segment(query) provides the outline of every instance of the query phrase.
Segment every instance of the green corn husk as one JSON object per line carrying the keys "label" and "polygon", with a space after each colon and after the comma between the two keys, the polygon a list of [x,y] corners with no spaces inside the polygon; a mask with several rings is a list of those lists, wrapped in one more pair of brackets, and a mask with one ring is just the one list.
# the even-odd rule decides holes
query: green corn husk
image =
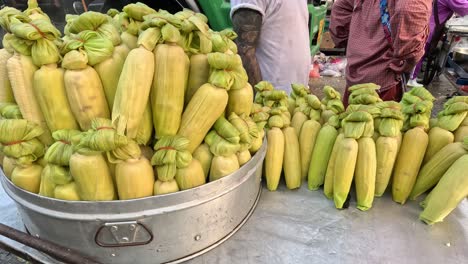
{"label": "green corn husk", "polygon": [[60,59],[60,53],[54,41],[58,39],[61,35],[60,31],[47,20],[21,21],[16,18],[12,18],[10,28],[13,34],[17,37],[25,40],[32,41],[31,54],[33,62],[36,66],[40,66],[53,63],[57,63]]}
{"label": "green corn husk", "polygon": [[444,105],[444,110],[438,113],[438,117],[437,126],[449,131],[453,132],[462,124],[468,113],[468,102],[465,102],[465,100],[468,101],[468,100],[463,97],[468,98],[468,96],[459,96],[457,101],[452,99],[448,101]]}
{"label": "green corn husk", "polygon": [[211,34],[211,38],[213,50],[214,52],[229,53],[237,54],[237,47],[235,43],[233,41],[237,36],[237,34],[233,31],[229,29],[227,29],[220,32],[213,32],[215,31],[210,32]]}
{"label": "green corn husk", "polygon": [[0,150],[6,157],[14,158],[16,163],[22,165],[30,164],[37,160],[44,155],[45,147],[37,138],[43,134],[43,129],[39,126],[29,121],[21,119],[5,119],[0,121]]}
{"label": "green corn husk", "polygon": [[205,143],[207,143],[210,147],[210,151],[216,156],[228,156],[232,155],[236,153],[240,150],[240,144],[238,143],[232,143],[228,141],[218,134],[217,131],[213,130],[206,135],[205,139]]}
{"label": "green corn husk", "polygon": [[75,34],[88,30],[95,31],[100,34],[104,38],[110,40],[115,47],[121,43],[120,34],[118,30],[109,20],[108,16],[104,14],[97,12],[90,11],[82,14],[70,21],[68,28],[68,32]]}
{"label": "green corn husk", "polygon": [[[211,84],[228,90],[234,87],[233,89],[240,89],[244,87],[246,83],[243,76],[239,76],[242,66],[242,62],[239,55],[232,55],[216,52],[214,53],[209,53],[207,56],[208,62],[210,65],[212,70],[208,81]],[[240,84],[244,84],[241,88]]]}
{"label": "green corn husk", "polygon": [[401,111],[401,107],[400,103],[392,101],[382,102],[375,105],[380,109],[380,113],[378,118],[379,120],[378,125],[374,126],[378,129],[377,130],[381,136],[390,137],[396,137],[401,133],[401,129],[403,125],[403,115]]}
{"label": "green corn husk", "polygon": [[349,101],[350,104],[360,104],[367,105],[374,104],[378,102],[382,101],[379,96],[377,92],[377,91],[381,87],[373,83],[366,83],[364,84],[360,84],[352,86],[349,89],[350,92]]}
{"label": "green corn husk", "polygon": [[74,50],[85,50],[87,57],[87,64],[93,66],[107,59],[112,56],[114,50],[114,46],[112,43],[112,41],[104,37],[95,31],[86,30],[72,36],[69,41],[65,42],[62,48],[62,54],[66,54]]}
{"label": "green corn husk", "polygon": [[246,144],[250,147],[252,140],[247,122],[235,113],[231,113],[231,114],[228,119],[231,124],[239,131],[240,143],[242,144]]}
{"label": "green corn husk", "polygon": [[80,142],[76,145],[75,149],[81,149],[85,151],[101,153],[102,152],[108,152],[125,146],[129,144],[129,140],[124,136],[117,133],[110,120],[102,118],[94,118],[91,123],[91,129],[88,131],[81,134],[81,138]]}
{"label": "green corn husk", "polygon": [[238,144],[240,141],[240,133],[238,129],[223,116],[221,116],[215,123],[213,127],[221,137],[222,137],[226,140],[234,144]]}
{"label": "green corn husk", "polygon": [[44,13],[38,5],[37,0],[28,0],[28,7],[23,13],[33,20],[45,20],[50,21],[50,19],[46,13]]}
{"label": "green corn husk", "polygon": [[152,14],[155,14],[156,12],[155,10],[142,3],[138,3],[126,5],[123,9],[122,11],[129,15],[129,17],[130,17],[139,21],[143,21],[144,16]]}
{"label": "green corn husk", "polygon": [[326,105],[332,100],[341,100],[341,94],[332,87],[327,85],[325,85],[323,89],[324,94],[324,98],[322,100],[322,104]]}
{"label": "green corn husk", "polygon": [[268,91],[272,91],[274,88],[272,84],[266,81],[261,81],[255,85],[254,88],[257,93],[256,94],[254,100],[255,103],[259,104],[263,104],[263,92]]}
{"label": "green corn husk", "polygon": [[0,103],[0,119],[23,119],[19,106],[13,103]]}
{"label": "green corn husk", "polygon": [[0,10],[0,25],[7,33],[11,33],[10,26],[11,18],[12,18],[19,15],[20,17],[22,14],[22,12],[15,8],[10,7],[6,6]]}
{"label": "green corn husk", "polygon": [[52,164],[63,166],[68,166],[70,158],[73,153],[73,147],[71,144],[72,138],[80,134],[81,132],[77,130],[58,130],[51,135],[56,142],[50,146],[47,150],[44,157],[47,163]]}
{"label": "green corn husk", "polygon": [[166,182],[174,179],[176,174],[177,168],[184,168],[188,166],[192,160],[192,156],[190,152],[186,149],[189,143],[187,139],[181,136],[165,136],[160,138],[157,142],[154,147],[155,152],[151,161],[152,165],[156,166],[157,176],[158,174],[158,180]]}
{"label": "green corn husk", "polygon": [[468,169],[468,155],[463,155],[450,167],[433,190],[431,191],[430,196],[426,198],[424,211],[420,215],[420,219],[430,225],[438,222],[442,222],[447,215],[454,209],[455,209],[460,202],[468,196],[468,175],[466,172]]}

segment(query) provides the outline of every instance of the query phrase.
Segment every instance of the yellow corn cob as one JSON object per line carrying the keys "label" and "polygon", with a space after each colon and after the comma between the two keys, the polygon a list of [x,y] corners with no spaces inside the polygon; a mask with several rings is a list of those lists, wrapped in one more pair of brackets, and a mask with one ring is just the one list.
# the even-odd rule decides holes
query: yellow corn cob
{"label": "yellow corn cob", "polygon": [[187,148],[192,153],[201,143],[208,132],[215,122],[223,113],[228,101],[228,94],[226,90],[208,83],[201,86],[194,95],[187,106],[183,114],[178,134],[190,140],[190,142]]}
{"label": "yellow corn cob", "polygon": [[56,185],[52,177],[54,176],[51,173],[50,166],[45,166],[41,173],[41,178],[40,182],[39,193],[38,194],[42,196],[54,198],[54,192]]}
{"label": "yellow corn cob", "polygon": [[64,81],[64,70],[60,68],[57,68],[57,64],[52,64],[44,65],[35,72],[33,87],[40,107],[49,128],[53,132],[64,129],[72,129],[77,130],[79,127],[71,110],[71,108],[67,98]]}
{"label": "yellow corn cob", "polygon": [[115,169],[116,173],[116,183],[118,194],[120,200],[135,199],[145,197],[152,196],[153,192],[153,184],[155,180],[154,178],[153,169],[148,159],[142,157],[139,159],[129,159],[125,161],[118,163],[117,164]]}
{"label": "yellow corn cob", "polygon": [[329,199],[333,199],[333,190],[334,180],[335,166],[338,148],[340,144],[340,142],[344,139],[344,135],[345,134],[341,133],[336,137],[335,143],[334,141],[332,152],[331,152],[329,161],[327,163],[326,172],[324,182],[324,195]]}
{"label": "yellow corn cob", "polygon": [[116,197],[115,189],[110,171],[105,159],[103,155],[96,155],[88,156],[77,153],[74,153],[70,159],[70,172],[75,181],[81,200],[90,201],[97,201],[114,200]]}
{"label": "yellow corn cob", "polygon": [[335,164],[334,165],[333,194],[335,206],[338,210],[342,208],[348,196],[353,178],[357,160],[358,152],[358,142],[353,138],[345,138],[338,142]]}
{"label": "yellow corn cob", "polygon": [[211,165],[209,178],[210,182],[213,181],[217,180],[230,174],[238,170],[240,167],[237,157],[235,154],[226,157],[222,156],[215,156],[212,161]]}
{"label": "yellow corn cob", "polygon": [[189,165],[185,168],[177,169],[175,178],[178,185],[181,190],[191,189],[205,184],[205,177],[203,169],[201,163],[196,159],[192,159]]}
{"label": "yellow corn cob", "polygon": [[464,126],[461,126],[455,131],[454,136],[454,141],[457,142],[463,142],[464,138],[467,137],[468,137],[468,125]]}
{"label": "yellow corn cob", "polygon": [[126,59],[119,79],[114,102],[114,106],[112,110],[112,121],[116,128],[118,133],[124,134],[131,139],[135,139],[147,105],[153,79],[155,61],[153,53],[142,46],[139,47],[130,51]]}
{"label": "yellow corn cob", "polygon": [[382,196],[386,189],[390,180],[395,162],[397,157],[398,151],[398,137],[384,137],[380,136],[376,143],[376,148],[377,168],[375,190],[375,196],[379,197]]}
{"label": "yellow corn cob", "polygon": [[404,133],[403,132],[401,133],[397,136],[398,149],[397,153],[399,153],[401,146],[403,138]]}
{"label": "yellow corn cob", "polygon": [[73,201],[79,201],[80,199],[78,192],[77,186],[75,182],[70,182],[70,183],[62,185],[56,186],[56,187],[54,191],[54,197],[57,199]]}
{"label": "yellow corn cob", "polygon": [[16,166],[16,162],[12,159],[6,156],[3,158],[3,162],[2,167],[4,173],[7,178],[11,180],[11,176]]}
{"label": "yellow corn cob", "polygon": [[23,118],[39,125],[44,129],[44,134],[39,138],[44,144],[48,145],[52,144],[53,140],[49,131],[45,120],[40,108],[34,92],[33,84],[34,74],[37,68],[33,63],[31,57],[22,55],[16,52],[7,62],[8,76],[10,80],[15,99],[20,109]]}
{"label": "yellow corn cob", "polygon": [[[187,84],[190,62],[182,47],[172,44],[159,44],[154,51],[155,66],[153,84],[151,92],[151,101],[153,113],[153,122],[156,133],[156,137],[169,136],[175,135],[179,129],[184,106],[184,96]],[[198,145],[189,150],[193,152]]]}
{"label": "yellow corn cob", "polygon": [[287,127],[283,129],[284,139],[284,149],[283,166],[286,185],[288,189],[295,189],[300,187],[302,182],[301,173],[301,163],[299,145],[298,138],[294,128],[292,127]]}
{"label": "yellow corn cob", "polygon": [[209,146],[206,144],[202,144],[194,151],[193,156],[193,158],[198,160],[202,166],[204,172],[205,178],[208,176],[211,165],[212,159],[213,159],[213,155],[210,151]]}
{"label": "yellow corn cob", "polygon": [[462,156],[468,153],[468,150],[463,147],[463,143],[459,142],[449,144],[444,147],[431,158],[421,169],[419,173],[415,184],[410,195],[410,199],[415,199],[422,194],[437,184],[437,183],[450,166],[458,159]]}
{"label": "yellow corn cob", "polygon": [[396,161],[393,175],[392,192],[393,200],[398,203],[404,204],[406,201],[413,187],[417,177],[417,175],[421,166],[428,143],[428,136],[422,127],[415,127],[405,132],[401,146],[401,148]]}
{"label": "yellow corn cob", "polygon": [[148,100],[148,102],[146,106],[140,123],[138,127],[137,135],[135,139],[135,141],[139,144],[145,145],[149,143],[152,137],[153,133],[153,127],[152,114],[150,102]]}
{"label": "yellow corn cob", "polygon": [[226,112],[228,116],[233,112],[239,115],[243,114],[250,115],[253,103],[253,98],[254,96],[252,87],[248,82],[245,87],[241,89],[231,90],[229,92],[229,98],[227,107]]}
{"label": "yellow corn cob", "polygon": [[449,131],[439,127],[434,127],[432,128],[431,128],[428,134],[429,138],[429,142],[426,151],[423,162],[423,164],[427,163],[437,152],[445,146],[449,144],[454,142],[454,137],[453,133]]}
{"label": "yellow corn cob", "polygon": [[154,195],[161,195],[175,192],[179,191],[179,188],[177,183],[175,179],[174,179],[167,181],[163,181],[157,180],[154,184]]}
{"label": "yellow corn cob", "polygon": [[356,190],[357,198],[357,208],[362,211],[365,211],[371,208],[373,203],[375,190],[376,172],[377,161],[376,160],[376,149],[374,141],[371,137],[364,137],[359,139],[358,140],[358,153],[354,177],[355,181]]}
{"label": "yellow corn cob", "polygon": [[119,77],[121,74],[125,60],[130,50],[125,44],[121,44],[121,45],[114,47],[113,55],[109,58],[100,63],[94,65],[94,68],[98,74],[102,82],[102,83],[109,109],[113,109],[114,101],[117,88],[118,87]]}
{"label": "yellow corn cob", "polygon": [[[333,126],[325,125],[321,130],[319,125],[318,128],[321,131],[318,131],[316,142],[312,147],[313,151],[309,160],[306,170],[306,176],[308,176],[308,188],[311,190],[317,190],[320,186],[324,184],[327,168],[334,145],[334,143],[338,134],[337,130]],[[303,156],[308,155],[301,152],[301,159],[304,160]],[[306,121],[302,129],[306,128],[306,124],[310,121]],[[301,148],[302,150],[303,141],[300,140]],[[309,133],[309,135],[313,136],[313,133]],[[302,131],[301,136],[302,138]]]}
{"label": "yellow corn cob", "polygon": [[0,49],[0,103],[14,103],[15,101],[10,81],[8,75],[7,66],[7,62],[13,55],[5,49]]}
{"label": "yellow corn cob", "polygon": [[305,121],[306,121],[309,119],[303,112],[299,111],[298,111],[293,115],[290,126],[291,125],[295,130],[297,138],[298,137],[300,136],[300,133],[303,125]]}
{"label": "yellow corn cob", "polygon": [[187,91],[185,97],[185,104],[189,104],[188,103],[198,89],[204,84],[208,82],[209,74],[210,70],[210,66],[208,63],[207,54],[195,54],[190,57],[190,66],[188,82],[187,87]]}
{"label": "yellow corn cob", "polygon": [[443,221],[446,216],[464,199],[468,196],[468,174],[466,173],[468,169],[468,155],[463,155],[448,169],[434,189],[430,192],[430,199],[427,200],[424,210],[420,215],[420,219],[428,224],[432,224]]}
{"label": "yellow corn cob", "polygon": [[66,70],[64,76],[65,86],[72,111],[82,130],[85,131],[91,128],[91,120],[98,117],[110,119],[110,113],[101,82],[97,73],[92,67],[86,65],[86,68],[77,70]]}
{"label": "yellow corn cob", "polygon": [[284,135],[282,130],[276,127],[274,127],[267,131],[267,136],[268,146],[266,155],[265,160],[265,173],[267,185],[268,190],[273,191],[277,189],[281,174],[282,168],[283,159],[284,155],[285,141]]}
{"label": "yellow corn cob", "polygon": [[43,167],[36,164],[26,165],[27,166],[18,165],[13,171],[11,177],[11,181],[18,187],[30,192],[38,194],[41,180],[41,174]]}

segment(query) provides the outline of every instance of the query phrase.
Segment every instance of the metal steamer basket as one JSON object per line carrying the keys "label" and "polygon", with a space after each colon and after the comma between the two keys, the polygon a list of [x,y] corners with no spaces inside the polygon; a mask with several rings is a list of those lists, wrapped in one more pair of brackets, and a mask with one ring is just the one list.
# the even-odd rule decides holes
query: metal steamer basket
{"label": "metal steamer basket", "polygon": [[221,179],[190,190],[164,195],[132,200],[100,202],[73,202],[47,198],[22,190],[11,183],[0,169],[0,180],[6,192],[16,203],[25,226],[32,235],[57,243],[103,263],[125,264],[132,263],[136,260],[142,264],[150,263],[181,262],[199,255],[215,247],[233,235],[247,220],[255,208],[261,192],[261,184],[262,166],[266,151],[266,140],[261,148],[250,161],[234,173]]}

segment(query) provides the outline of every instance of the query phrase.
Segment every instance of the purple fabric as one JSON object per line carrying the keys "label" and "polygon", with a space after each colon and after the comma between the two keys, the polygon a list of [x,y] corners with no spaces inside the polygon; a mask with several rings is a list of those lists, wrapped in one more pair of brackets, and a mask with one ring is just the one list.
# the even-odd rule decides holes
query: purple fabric
{"label": "purple fabric", "polygon": [[[468,0],[438,0],[438,12],[439,22],[442,24],[446,22],[454,13],[458,14],[462,16],[468,15]],[[429,28],[430,30],[425,49],[425,54],[427,54],[428,48],[433,36],[434,31],[436,24],[434,14],[432,14],[430,19]],[[418,63],[413,74],[413,79],[417,77],[422,67],[422,65],[425,55]]]}

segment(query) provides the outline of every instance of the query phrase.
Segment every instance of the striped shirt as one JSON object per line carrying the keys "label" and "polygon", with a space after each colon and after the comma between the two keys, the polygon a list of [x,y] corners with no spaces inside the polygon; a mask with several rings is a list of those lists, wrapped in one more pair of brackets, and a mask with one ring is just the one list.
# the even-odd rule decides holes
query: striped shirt
{"label": "striped shirt", "polygon": [[346,71],[347,86],[362,83],[372,82],[381,86],[381,92],[394,87],[400,81],[401,73],[410,73],[424,53],[424,47],[428,34],[428,24],[432,8],[432,0],[387,0],[390,19],[392,42],[387,41],[381,21],[381,16],[379,6],[381,0],[337,0],[333,6],[330,25],[330,31],[336,47],[346,47],[348,64]]}

